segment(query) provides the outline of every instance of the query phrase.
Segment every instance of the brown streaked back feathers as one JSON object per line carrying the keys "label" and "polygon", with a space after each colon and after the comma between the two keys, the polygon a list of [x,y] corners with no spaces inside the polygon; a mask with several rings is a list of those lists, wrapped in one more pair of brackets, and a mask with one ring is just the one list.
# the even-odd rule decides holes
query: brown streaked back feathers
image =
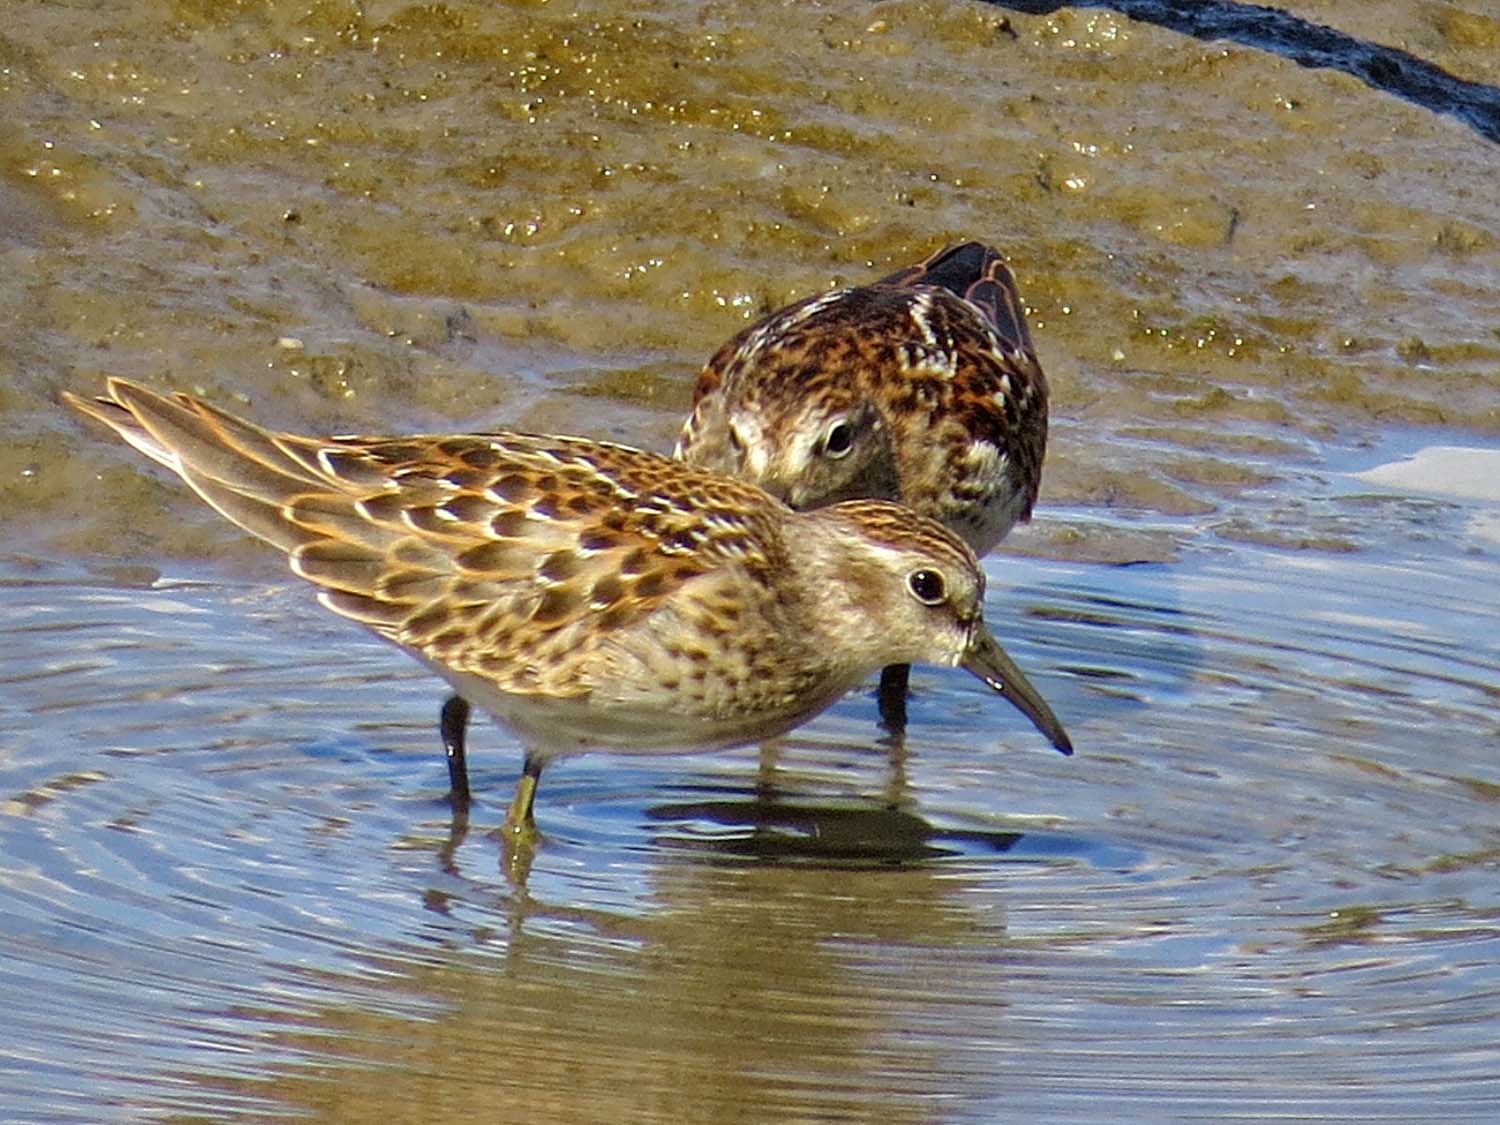
{"label": "brown streaked back feathers", "polygon": [[829,493],[817,483],[818,465],[794,462],[793,452],[809,447],[807,427],[821,425],[839,410],[856,419],[874,409],[894,467],[889,473],[879,459],[860,482],[864,495],[898,500],[958,530],[978,551],[988,550],[1016,521],[1029,519],[1037,496],[1047,436],[1048,389],[1011,272],[995,250],[975,241],[942,250],[923,262],[871,284],[818,294],[780,310],[744,330],[712,356],[698,377],[691,412],[678,439],[676,455],[688,462],[746,477],[806,508],[846,498],[850,481],[831,471]]}
{"label": "brown streaked back feathers", "polygon": [[324,605],[452,668],[485,676],[507,692],[565,694],[586,689],[565,675],[611,631],[643,619],[688,581],[721,567],[739,567],[758,585],[785,565],[780,535],[783,506],[753,487],[698,471],[654,454],[585,439],[502,432],[445,437],[316,439],[273,433],[185,394],[166,396],[114,378],[103,398],[64,397],[73,407],[113,428],[127,443],[176,472],[220,514],[287,553],[293,570],[319,586]]}

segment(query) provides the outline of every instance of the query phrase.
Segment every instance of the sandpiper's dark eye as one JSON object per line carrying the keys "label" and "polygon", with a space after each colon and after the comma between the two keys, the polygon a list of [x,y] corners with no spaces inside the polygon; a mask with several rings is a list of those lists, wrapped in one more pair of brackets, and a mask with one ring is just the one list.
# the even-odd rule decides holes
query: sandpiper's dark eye
{"label": "sandpiper's dark eye", "polygon": [[848,454],[852,448],[854,436],[853,427],[846,420],[839,420],[829,427],[824,439],[824,453],[833,458],[840,458]]}
{"label": "sandpiper's dark eye", "polygon": [[913,571],[908,577],[907,582],[912,594],[920,601],[928,605],[939,605],[945,600],[946,594],[945,583],[942,574],[934,570],[924,568]]}

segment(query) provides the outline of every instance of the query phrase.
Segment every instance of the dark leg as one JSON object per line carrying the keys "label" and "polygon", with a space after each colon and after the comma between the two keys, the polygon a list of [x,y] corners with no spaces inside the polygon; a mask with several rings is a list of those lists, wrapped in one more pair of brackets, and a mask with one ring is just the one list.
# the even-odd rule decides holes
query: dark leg
{"label": "dark leg", "polygon": [[467,808],[470,798],[470,789],[467,771],[465,746],[466,730],[471,707],[461,696],[453,695],[444,702],[440,715],[440,730],[445,749],[450,780],[450,795],[455,807]]}
{"label": "dark leg", "polygon": [[878,704],[881,721],[888,731],[898,736],[904,732],[907,720],[906,707],[910,666],[902,664],[887,666],[882,671],[878,694]]}
{"label": "dark leg", "polygon": [[900,810],[908,805],[906,764],[908,757],[904,735],[901,731],[890,731],[882,741],[888,749],[888,765],[887,782],[885,795],[887,807],[892,810]]}
{"label": "dark leg", "polygon": [[[456,859],[457,853],[465,841],[469,830],[469,810],[466,804],[454,801],[451,810],[448,839],[439,851],[440,863],[443,871],[450,875],[460,875]],[[447,913],[447,898],[438,892],[431,892],[427,905],[429,909],[435,909],[442,913]]]}

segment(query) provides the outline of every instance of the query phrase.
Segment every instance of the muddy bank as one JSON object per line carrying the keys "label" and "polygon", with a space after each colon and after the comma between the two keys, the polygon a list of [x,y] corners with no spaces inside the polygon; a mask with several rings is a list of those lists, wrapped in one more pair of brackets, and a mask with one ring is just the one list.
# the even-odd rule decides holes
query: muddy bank
{"label": "muddy bank", "polygon": [[[15,542],[40,550],[203,555],[207,515],[55,408],[55,391],[119,374],[201,391],[271,423],[314,430],[411,430],[504,424],[605,434],[658,447],[669,442],[698,364],[748,318],[818,288],[868,279],[954,238],[989,238],[1011,255],[1053,383],[1055,429],[1039,528],[1015,547],[1078,557],[1163,557],[1228,525],[1254,522],[1277,482],[1317,458],[1316,443],[1354,444],[1395,423],[1500,433],[1500,200],[1490,187],[1496,149],[1467,128],[1349,78],[1234,44],[1194,40],[1105,10],[1061,10],[1037,17],[971,3],[818,6],[791,17],[782,5],[487,6],[138,4],[124,10],[19,5],[0,43],[0,83],[13,109],[0,131],[0,301],[9,329],[0,354],[0,512]],[[1299,5],[1300,17],[1415,53],[1474,81],[1493,80],[1495,20],[1481,5],[1322,4]],[[1068,508],[1142,514],[1139,542],[1105,542]],[[1286,541],[1325,545],[1323,529],[1292,524]]]}

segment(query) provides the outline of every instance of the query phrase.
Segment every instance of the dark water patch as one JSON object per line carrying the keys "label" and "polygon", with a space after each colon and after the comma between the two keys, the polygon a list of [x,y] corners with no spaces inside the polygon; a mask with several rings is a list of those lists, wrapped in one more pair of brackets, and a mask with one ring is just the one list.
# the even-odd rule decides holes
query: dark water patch
{"label": "dark water patch", "polygon": [[647,807],[654,847],[680,849],[709,860],[797,863],[854,869],[872,869],[999,860],[1022,863],[1086,863],[1103,868],[1126,870],[1143,865],[1145,854],[1110,841],[1094,840],[1019,824],[1012,826],[936,821],[916,811],[872,798],[852,798],[837,802],[800,797],[794,792],[761,791],[752,796],[731,792],[696,794],[689,792]]}
{"label": "dark water patch", "polygon": [[1066,4],[1049,0],[984,0],[991,5],[1031,14],[1049,14],[1063,7],[1104,8],[1202,40],[1221,39],[1281,56],[1308,68],[1337,70],[1357,78],[1373,89],[1388,93],[1436,113],[1452,116],[1489,141],[1500,143],[1500,90],[1491,85],[1464,80],[1407,51],[1380,45],[1271,7],[1221,0],[1086,0]]}

